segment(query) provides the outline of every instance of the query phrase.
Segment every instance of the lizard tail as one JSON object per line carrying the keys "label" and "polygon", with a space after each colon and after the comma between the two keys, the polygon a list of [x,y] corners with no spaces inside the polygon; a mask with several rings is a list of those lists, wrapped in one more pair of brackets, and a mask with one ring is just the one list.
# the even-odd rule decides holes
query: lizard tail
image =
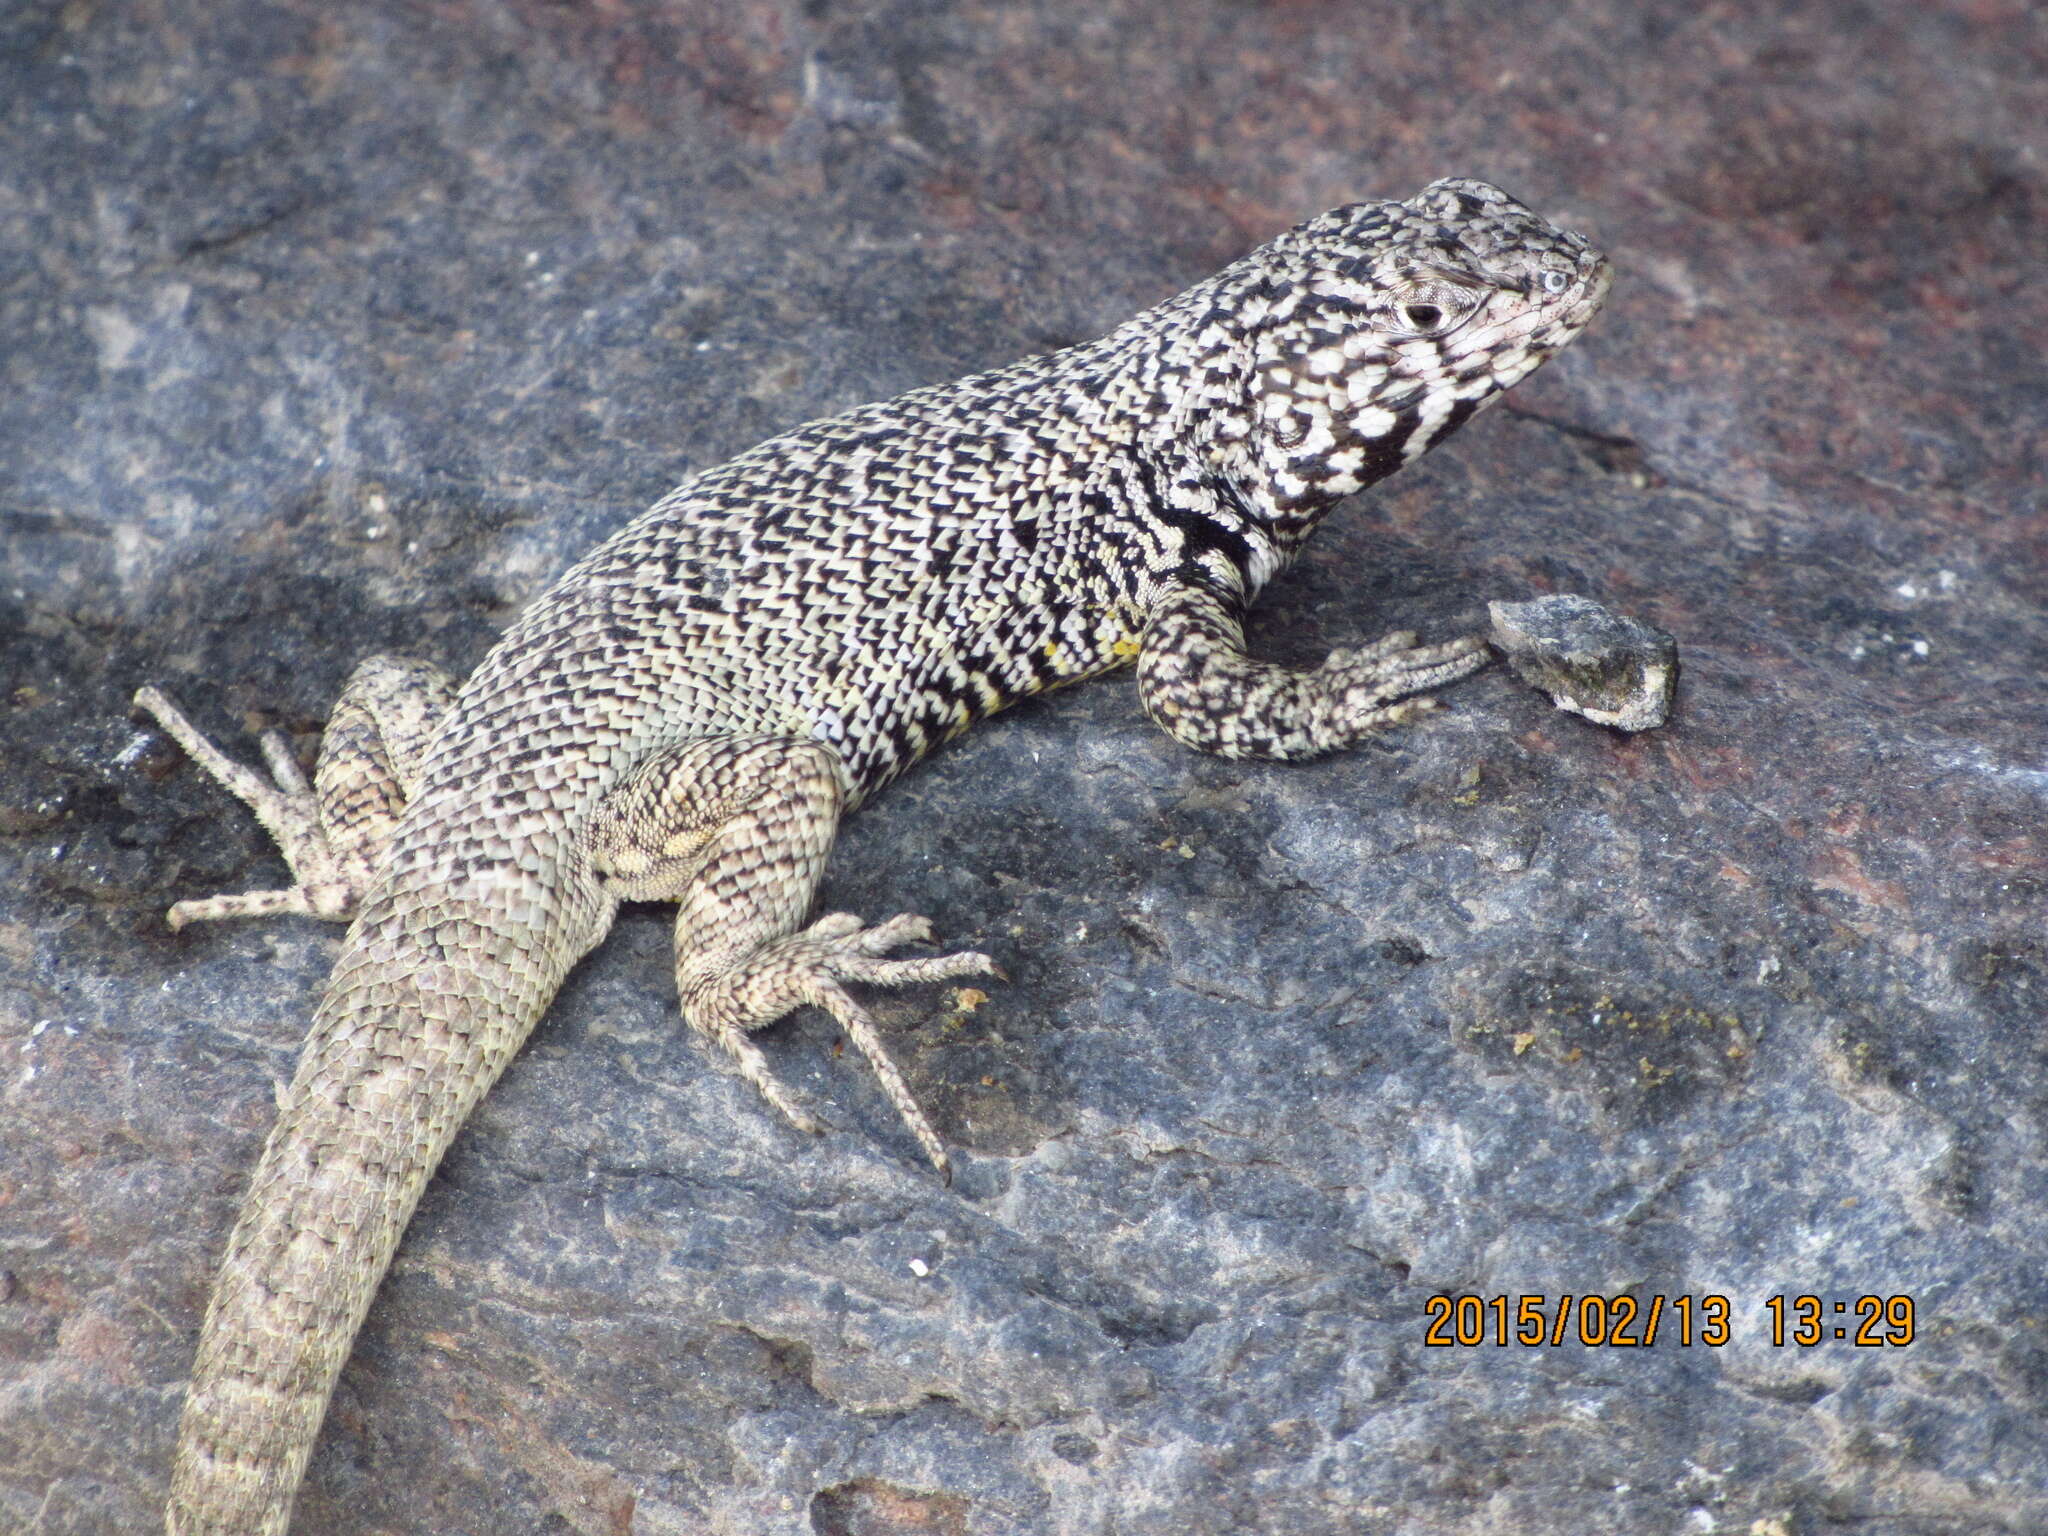
{"label": "lizard tail", "polygon": [[494,922],[416,907],[400,917],[387,906],[375,920],[367,911],[349,936],[228,1244],[210,1303],[181,1423],[167,1521],[169,1536],[281,1536],[340,1369],[419,1198],[454,1134],[521,1045],[576,957]]}

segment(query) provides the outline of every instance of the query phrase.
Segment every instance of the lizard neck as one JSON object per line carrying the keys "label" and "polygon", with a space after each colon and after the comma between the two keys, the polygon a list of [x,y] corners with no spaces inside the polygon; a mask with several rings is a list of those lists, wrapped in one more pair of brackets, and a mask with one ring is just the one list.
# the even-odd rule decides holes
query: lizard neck
{"label": "lizard neck", "polygon": [[1109,446],[1103,469],[1118,484],[1177,580],[1199,573],[1249,600],[1288,565],[1337,496],[1313,504],[1282,505],[1257,474],[1254,378],[1264,277],[1256,271],[1231,269],[1148,310],[1096,341],[1051,358],[1052,394],[1062,413],[1087,424],[1097,440]]}

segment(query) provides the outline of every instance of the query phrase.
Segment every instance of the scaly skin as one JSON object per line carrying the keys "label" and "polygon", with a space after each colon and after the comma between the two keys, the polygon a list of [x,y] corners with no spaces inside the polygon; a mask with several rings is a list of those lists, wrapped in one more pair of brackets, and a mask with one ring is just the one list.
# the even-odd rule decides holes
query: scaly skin
{"label": "scaly skin", "polygon": [[1430,707],[1419,694],[1483,664],[1476,638],[1420,648],[1405,634],[1296,672],[1246,657],[1241,614],[1336,502],[1412,460],[1577,335],[1605,298],[1610,270],[1598,251],[1482,183],[1448,180],[1403,203],[1358,203],[1309,221],[1098,341],[796,429],[688,482],[585,558],[524,615],[457,695],[424,663],[366,662],[337,707],[313,786],[269,739],[274,787],[220,755],[152,688],[137,701],[259,814],[292,865],[292,889],[179,902],[172,923],[286,911],[353,921],[221,1265],[181,1426],[167,1526],[186,1536],[282,1532],[338,1373],[422,1190],[453,1136],[626,898],[677,901],[677,976],[683,1015],[799,1128],[816,1125],[774,1080],[749,1033],[807,1002],[829,1010],[870,1060],[914,1136],[943,1171],[947,1157],[844,982],[902,984],[994,970],[979,953],[890,961],[888,951],[929,931],[917,917],[868,926],[842,913],[803,926],[839,818],[940,742],[1021,696],[1136,662],[1145,707],[1176,738],[1224,755],[1299,758],[1339,748]]}

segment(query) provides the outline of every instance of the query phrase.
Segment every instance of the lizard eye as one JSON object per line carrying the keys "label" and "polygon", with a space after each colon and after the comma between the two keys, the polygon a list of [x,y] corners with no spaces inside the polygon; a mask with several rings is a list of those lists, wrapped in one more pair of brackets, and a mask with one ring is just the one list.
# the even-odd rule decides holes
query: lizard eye
{"label": "lizard eye", "polygon": [[1413,336],[1435,336],[1447,332],[1467,318],[1474,307],[1475,296],[1464,288],[1442,280],[1428,280],[1411,284],[1395,295],[1391,316],[1399,330]]}

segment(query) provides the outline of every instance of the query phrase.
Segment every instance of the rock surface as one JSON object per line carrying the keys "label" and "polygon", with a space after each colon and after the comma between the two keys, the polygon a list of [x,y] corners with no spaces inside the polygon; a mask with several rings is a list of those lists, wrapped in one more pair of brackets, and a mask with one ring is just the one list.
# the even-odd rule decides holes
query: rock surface
{"label": "rock surface", "polygon": [[[67,1534],[151,1530],[210,1272],[337,936],[307,921],[165,930],[172,899],[275,882],[282,870],[247,815],[127,715],[134,687],[157,680],[238,751],[268,722],[311,737],[356,656],[400,648],[462,669],[565,559],[691,470],[809,417],[1097,333],[1313,210],[1460,172],[1490,178],[1603,240],[1622,273],[1608,313],[1583,343],[1435,456],[1337,516],[1259,614],[1255,645],[1296,664],[1389,628],[1478,629],[1488,600],[1579,590],[1674,632],[1688,657],[1674,724],[1633,739],[1560,715],[1497,669],[1454,689],[1443,714],[1354,754],[1301,768],[1196,759],[1151,728],[1122,681],[1027,705],[943,753],[850,825],[827,882],[834,908],[931,913],[945,943],[996,951],[1013,982],[881,999],[901,1059],[961,1165],[946,1189],[815,1014],[767,1035],[771,1057],[841,1129],[807,1145],[682,1035],[673,1015],[664,913],[636,909],[579,974],[433,1184],[345,1374],[301,1501],[296,1532],[859,1533],[1712,1533],[1885,1536],[2048,1530],[2048,778],[2043,30],[2025,0],[1917,5],[1196,3],[548,5],[529,0],[125,6],[73,0],[0,17],[0,1529]],[[1436,1294],[1669,1297],[1655,1347],[1428,1347]],[[1912,1297],[1910,1346],[1773,1345],[1769,1297]],[[1676,1298],[1728,1298],[1727,1343],[1680,1342]]]}
{"label": "rock surface", "polygon": [[1557,708],[1632,733],[1664,725],[1677,685],[1677,649],[1673,636],[1579,595],[1559,593],[1520,602],[1491,601],[1489,643],[1525,683],[1549,695]]}

